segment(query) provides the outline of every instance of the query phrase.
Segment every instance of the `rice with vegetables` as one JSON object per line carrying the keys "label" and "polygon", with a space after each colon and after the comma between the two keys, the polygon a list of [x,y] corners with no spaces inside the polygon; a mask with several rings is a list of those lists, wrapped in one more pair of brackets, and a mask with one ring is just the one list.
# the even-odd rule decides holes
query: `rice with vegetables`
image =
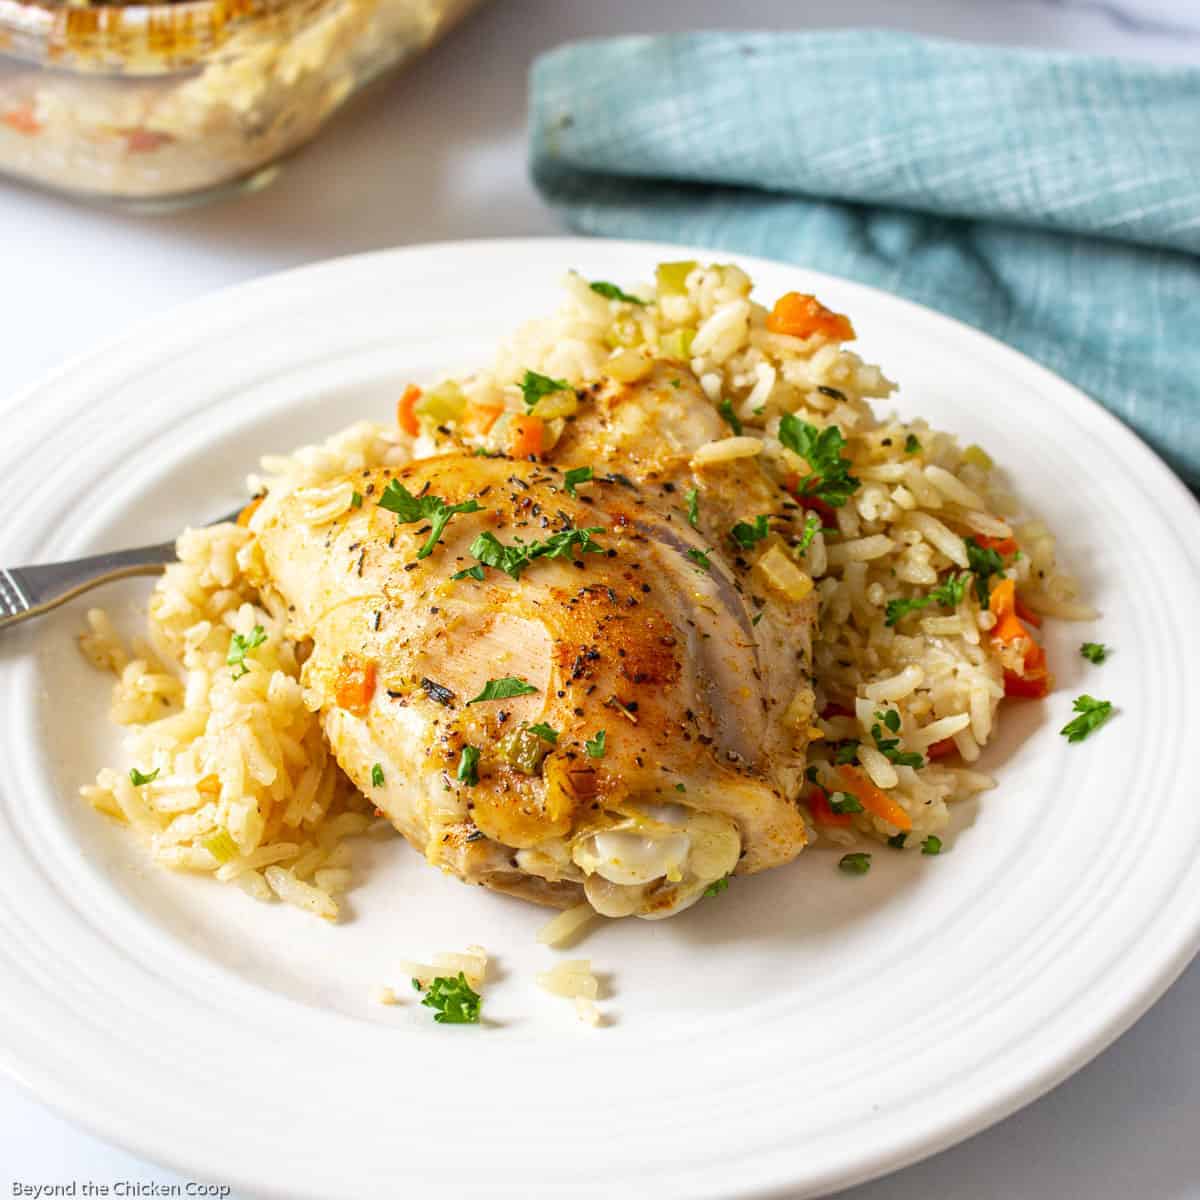
{"label": "rice with vegetables", "polygon": [[[126,649],[104,614],[93,610],[82,648],[96,664],[115,673],[113,717],[128,728],[131,775],[106,768],[83,794],[99,809],[135,827],[164,866],[213,874],[261,899],[277,897],[331,919],[350,876],[350,846],[342,839],[369,829],[374,808],[342,774],[327,745],[301,670],[311,647],[289,633],[288,615],[269,585],[254,531],[291,496],[319,523],[363,502],[345,475],[458,449],[522,459],[548,455],[602,386],[633,383],[664,367],[695,382],[727,424],[727,435],[702,446],[692,461],[710,467],[753,456],[778,486],[778,511],[753,514],[730,530],[732,552],[752,561],[756,578],[799,604],[814,592],[819,602],[808,764],[800,802],[812,839],[848,845],[865,837],[934,854],[954,803],[993,784],[974,764],[995,731],[1004,697],[1044,697],[1053,681],[1036,630],[1044,617],[1083,618],[1093,615],[1056,564],[1054,539],[1044,525],[1021,512],[986,452],[918,421],[877,415],[870,402],[887,399],[895,385],[844,346],[855,338],[851,321],[810,297],[789,292],[768,309],[751,299],[751,280],[737,266],[660,263],[654,285],[629,290],[570,274],[561,309],[526,326],[500,347],[490,369],[403,392],[395,424],[358,423],[320,446],[265,460],[243,523],[186,531],[150,602],[148,635]],[[798,535],[780,536],[775,518],[784,510],[801,515]]]}

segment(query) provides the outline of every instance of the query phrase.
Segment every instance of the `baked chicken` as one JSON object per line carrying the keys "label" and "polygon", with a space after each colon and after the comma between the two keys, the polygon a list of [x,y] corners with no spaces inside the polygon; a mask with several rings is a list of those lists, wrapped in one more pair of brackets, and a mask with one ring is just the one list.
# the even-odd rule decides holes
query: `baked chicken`
{"label": "baked chicken", "polygon": [[731,432],[685,372],[658,370],[634,384],[597,384],[551,450],[537,461],[481,456],[446,441],[448,452],[349,478],[358,500],[332,519],[315,519],[298,493],[266,508],[255,524],[270,583],[290,609],[294,633],[313,642],[303,681],[344,771],[430,862],[468,881],[562,908],[586,900],[603,915],[656,918],[680,911],[729,874],[754,872],[791,860],[806,842],[798,804],[812,709],[810,652],[816,600],[783,543],[799,533],[806,515],[751,457],[711,453]]}

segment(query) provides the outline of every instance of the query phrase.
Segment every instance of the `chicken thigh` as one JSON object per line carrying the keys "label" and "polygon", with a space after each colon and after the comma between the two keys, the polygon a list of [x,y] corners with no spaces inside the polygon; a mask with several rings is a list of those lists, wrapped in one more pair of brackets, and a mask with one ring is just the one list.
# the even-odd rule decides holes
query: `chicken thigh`
{"label": "chicken thigh", "polygon": [[[634,385],[603,384],[541,462],[478,456],[460,448],[401,467],[371,470],[352,477],[362,503],[317,524],[295,494],[266,509],[255,524],[271,586],[288,606],[296,635],[313,641],[303,680],[342,768],[430,862],[466,880],[560,907],[586,900],[607,916],[663,917],[690,905],[715,880],[788,862],[804,847],[805,828],[798,804],[811,717],[810,660],[816,597],[782,596],[756,568],[804,515],[751,457],[704,463],[695,451],[729,433],[713,406],[676,380],[657,374]],[[770,531],[748,549],[729,536],[732,525],[768,514]]]}

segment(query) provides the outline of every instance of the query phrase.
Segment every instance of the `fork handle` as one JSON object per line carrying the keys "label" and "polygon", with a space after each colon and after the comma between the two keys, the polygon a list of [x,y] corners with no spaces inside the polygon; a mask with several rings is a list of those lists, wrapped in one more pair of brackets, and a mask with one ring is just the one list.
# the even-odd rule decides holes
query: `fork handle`
{"label": "fork handle", "polygon": [[51,610],[98,585],[126,577],[159,574],[166,564],[176,559],[174,542],[159,544],[54,563],[0,569],[0,629]]}

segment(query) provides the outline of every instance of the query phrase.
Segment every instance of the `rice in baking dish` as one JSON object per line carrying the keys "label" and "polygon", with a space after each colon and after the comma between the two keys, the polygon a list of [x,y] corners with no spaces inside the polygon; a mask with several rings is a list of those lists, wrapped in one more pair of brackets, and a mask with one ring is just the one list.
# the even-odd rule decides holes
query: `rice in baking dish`
{"label": "rice in baking dish", "polygon": [[[768,551],[758,565],[769,582],[801,599],[816,589],[820,616],[814,650],[815,732],[801,804],[813,838],[847,845],[865,837],[915,850],[946,827],[950,805],[993,784],[974,764],[996,729],[1005,695],[1045,695],[1051,678],[1034,630],[1043,617],[1082,618],[1094,615],[1056,564],[1054,539],[1044,524],[1025,516],[986,452],[918,421],[876,414],[871,402],[887,399],[895,385],[843,345],[854,336],[849,320],[794,292],[768,309],[751,299],[751,279],[736,266],[661,263],[655,284],[628,292],[570,274],[560,310],[527,325],[500,347],[490,369],[407,393],[396,424],[360,422],[318,446],[267,459],[251,486],[264,510],[300,491],[314,523],[333,518],[355,501],[346,473],[435,454],[451,443],[489,453],[507,451],[529,413],[519,386],[528,370],[581,387],[601,378],[634,381],[664,359],[689,372],[729,425],[729,436],[704,447],[698,459],[758,455],[789,503],[809,510],[801,542]],[[277,897],[327,918],[337,917],[337,894],[351,882],[348,835],[364,833],[374,821],[373,808],[338,769],[304,691],[301,670],[308,647],[289,637],[286,611],[255,585],[263,571],[249,512],[246,522],[186,531],[149,604],[147,635],[127,649],[104,613],[93,609],[81,646],[95,665],[114,672],[113,718],[128,728],[128,754],[136,774],[106,768],[82,793],[96,808],[136,828],[163,866],[212,874],[262,899]],[[571,418],[570,405],[538,414],[540,444],[548,450]],[[842,488],[814,489],[814,458],[822,458],[844,476]]]}

